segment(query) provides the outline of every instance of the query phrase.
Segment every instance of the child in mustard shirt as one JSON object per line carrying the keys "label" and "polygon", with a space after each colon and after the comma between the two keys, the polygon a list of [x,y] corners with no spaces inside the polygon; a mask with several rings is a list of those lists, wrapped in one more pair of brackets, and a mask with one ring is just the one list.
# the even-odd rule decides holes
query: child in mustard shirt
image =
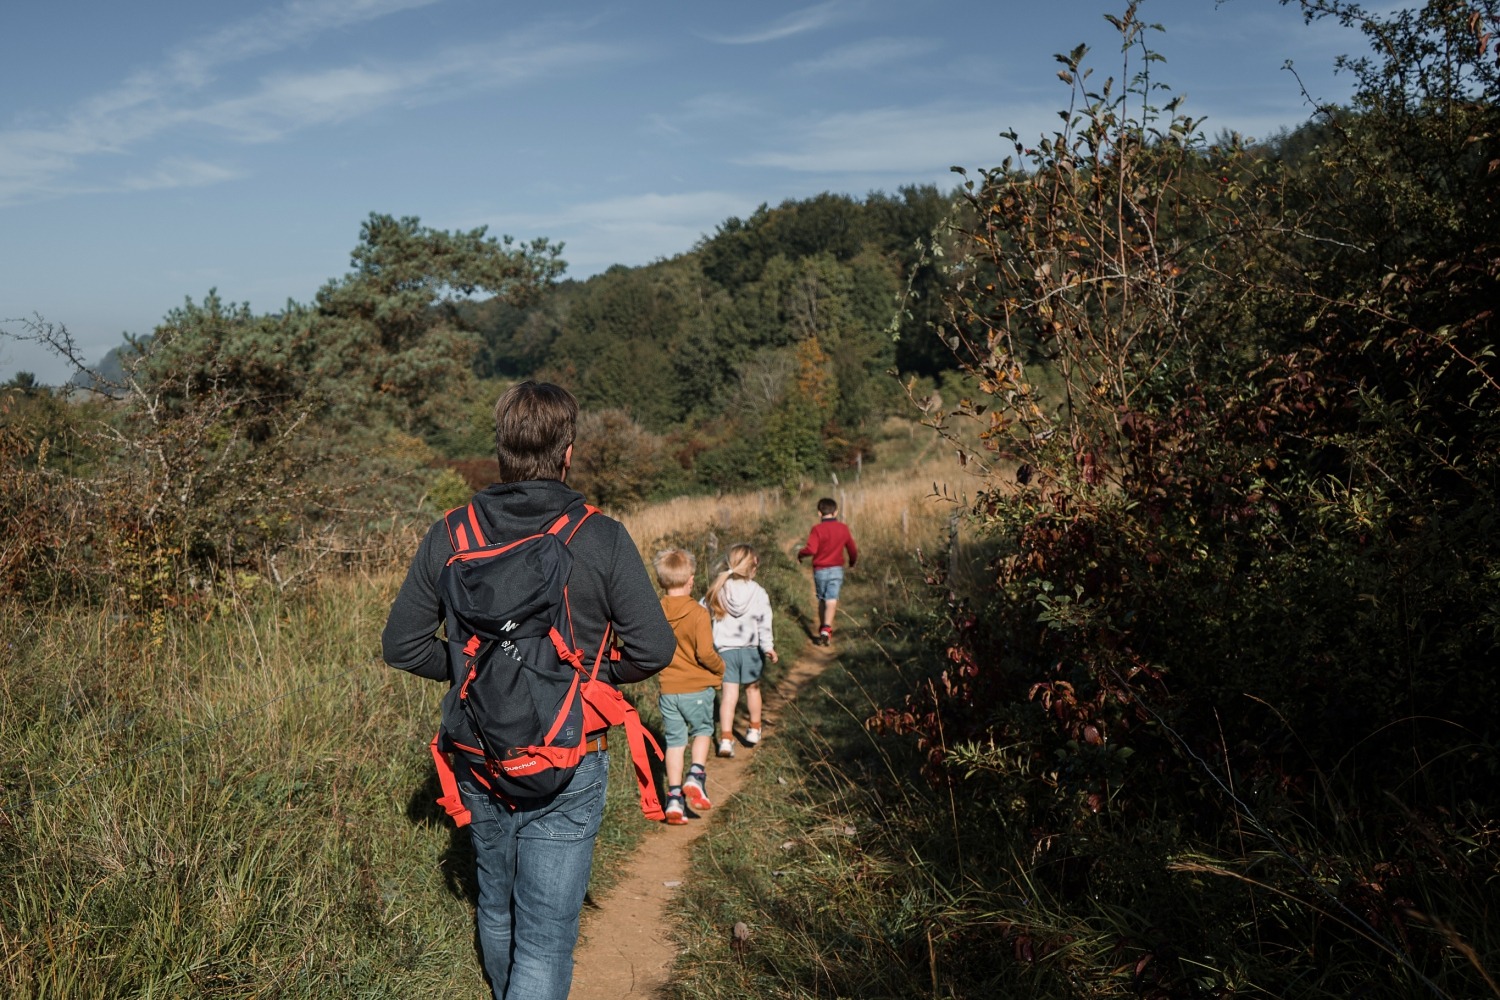
{"label": "child in mustard shirt", "polygon": [[[706,764],[714,730],[715,695],[721,684],[726,665],[714,646],[711,617],[706,609],[691,597],[696,561],[691,553],[676,548],[659,551],[652,564],[665,595],[660,602],[678,643],[672,661],[660,674],[659,710],[663,721],[667,783],[666,823],[679,825],[687,823],[686,804],[699,811],[713,808],[706,791]],[[690,740],[692,763],[684,781],[683,769]]]}

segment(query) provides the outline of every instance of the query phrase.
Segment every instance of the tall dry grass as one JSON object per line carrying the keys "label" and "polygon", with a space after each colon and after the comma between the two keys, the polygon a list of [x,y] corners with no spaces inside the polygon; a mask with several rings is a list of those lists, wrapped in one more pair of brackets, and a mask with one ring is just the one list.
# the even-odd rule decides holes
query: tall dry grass
{"label": "tall dry grass", "polygon": [[[472,943],[473,867],[467,832],[455,830],[435,805],[438,790],[426,746],[436,726],[443,688],[380,663],[379,634],[410,549],[378,571],[336,573],[303,590],[279,592],[267,582],[189,614],[137,616],[129,606],[0,608],[0,870],[0,996],[22,1000],[71,997],[382,997],[479,996],[485,990]],[[617,753],[595,871],[606,881],[648,826],[639,813],[628,761]]]}
{"label": "tall dry grass", "polygon": [[819,518],[814,505],[820,497],[829,496],[839,502],[839,515],[861,546],[869,545],[888,550],[933,552],[948,536],[954,515],[971,497],[976,480],[966,476],[950,457],[928,457],[914,468],[885,468],[853,478],[832,476],[825,482],[805,483],[794,497],[772,490],[720,496],[687,496],[619,516],[642,553],[651,553],[672,538],[715,536],[725,545],[755,534],[769,522],[789,537],[810,527]]}
{"label": "tall dry grass", "polygon": [[[0,994],[9,997],[306,997],[476,995],[483,989],[471,942],[472,867],[466,839],[437,814],[426,744],[436,723],[441,686],[393,671],[379,661],[379,632],[417,537],[403,530],[352,555],[334,548],[283,568],[286,581],[305,572],[303,588],[255,578],[191,611],[142,617],[130,606],[0,608]],[[643,552],[672,537],[775,540],[777,592],[791,602],[804,586],[787,556],[806,535],[818,496],[834,495],[865,552],[905,553],[942,544],[953,504],[941,498],[953,464],[933,461],[909,470],[882,469],[845,482],[817,483],[791,499],[772,492],[678,499],[623,518]],[[620,755],[595,870],[616,873],[643,831],[626,762]],[[877,559],[858,573],[881,573]]]}
{"label": "tall dry grass", "polygon": [[378,637],[391,585],[350,573],[293,596],[264,586],[187,614],[140,620],[122,608],[31,608],[27,616],[4,615],[0,636],[8,654],[0,666],[0,944],[0,994],[9,997],[431,996],[452,983],[480,988],[468,942],[468,896],[454,839],[432,814],[421,745],[435,715],[437,690],[378,663]]}

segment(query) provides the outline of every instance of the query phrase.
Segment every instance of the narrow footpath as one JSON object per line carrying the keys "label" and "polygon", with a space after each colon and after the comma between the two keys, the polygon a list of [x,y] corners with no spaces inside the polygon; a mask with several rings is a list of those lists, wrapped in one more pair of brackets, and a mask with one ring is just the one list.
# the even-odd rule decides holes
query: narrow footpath
{"label": "narrow footpath", "polygon": [[[715,806],[683,826],[657,825],[628,860],[625,874],[595,906],[585,908],[570,1000],[612,1000],[619,997],[654,998],[666,984],[677,953],[669,907],[688,869],[692,844],[713,824],[722,804],[734,796],[748,779],[750,763],[756,751],[740,743],[734,758],[710,758],[708,792]],[[794,699],[802,686],[822,672],[835,658],[834,650],[809,644],[774,690],[765,690],[764,720],[767,742],[776,740],[784,707]]]}

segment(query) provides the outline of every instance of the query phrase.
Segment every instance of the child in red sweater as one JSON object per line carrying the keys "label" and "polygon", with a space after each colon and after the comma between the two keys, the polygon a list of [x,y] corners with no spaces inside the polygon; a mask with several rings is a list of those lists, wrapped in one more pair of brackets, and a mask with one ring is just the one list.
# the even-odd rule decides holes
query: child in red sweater
{"label": "child in red sweater", "polygon": [[858,549],[847,526],[837,520],[838,505],[834,499],[825,497],[816,504],[821,519],[810,531],[807,543],[797,554],[799,562],[805,557],[812,556],[815,596],[818,602],[820,627],[814,642],[819,645],[830,645],[836,607],[843,580],[844,552],[848,552],[848,565],[852,570],[858,558]]}

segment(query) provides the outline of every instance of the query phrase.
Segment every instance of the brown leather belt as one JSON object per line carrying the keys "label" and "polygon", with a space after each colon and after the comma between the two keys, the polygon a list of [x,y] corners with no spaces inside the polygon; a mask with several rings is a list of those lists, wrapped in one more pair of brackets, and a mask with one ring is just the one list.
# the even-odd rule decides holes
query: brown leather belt
{"label": "brown leather belt", "polygon": [[584,745],[586,754],[607,750],[607,730],[591,739],[586,739]]}

